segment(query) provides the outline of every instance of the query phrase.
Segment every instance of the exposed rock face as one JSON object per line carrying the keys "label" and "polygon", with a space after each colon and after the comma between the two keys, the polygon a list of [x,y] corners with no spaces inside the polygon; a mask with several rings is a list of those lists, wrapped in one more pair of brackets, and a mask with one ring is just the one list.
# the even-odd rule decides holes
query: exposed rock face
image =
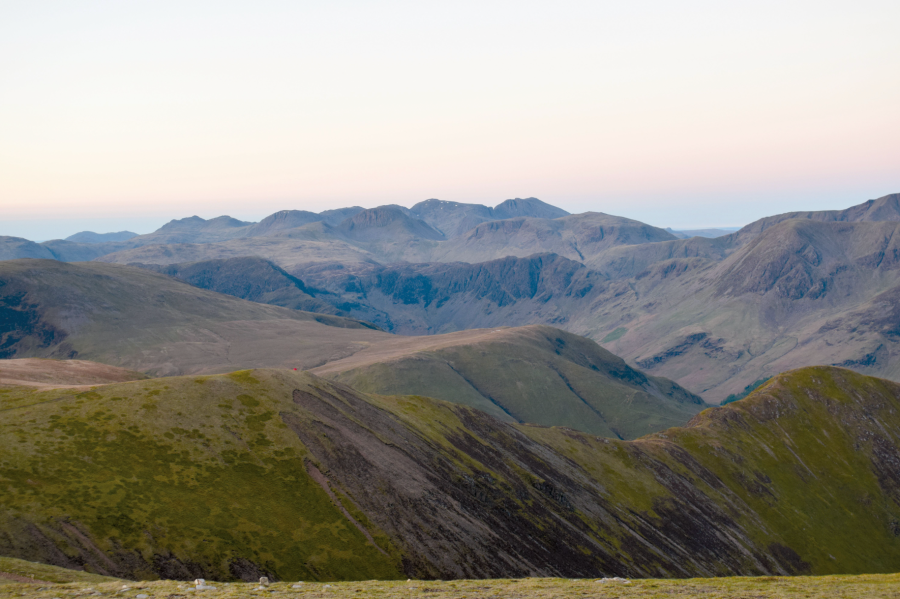
{"label": "exposed rock face", "polygon": [[197,287],[214,291],[252,301],[319,313],[345,315],[330,303],[315,298],[316,291],[309,288],[300,280],[270,262],[257,257],[250,256],[238,258],[175,264],[166,266],[150,265],[135,265],[179,279]]}
{"label": "exposed rock face", "polygon": [[[746,399],[699,414],[690,425],[629,442],[604,439],[571,431],[502,423],[476,410],[423,398],[369,396],[306,374],[265,370],[210,377],[184,377],[100,387],[90,394],[56,394],[53,402],[41,396],[4,413],[0,433],[3,448],[0,527],[1,553],[61,565],[88,564],[101,573],[131,576],[304,580],[384,577],[685,576],[891,572],[900,567],[896,534],[900,505],[900,386],[835,368],[812,368],[780,376]],[[90,445],[92,460],[83,460],[84,444]],[[278,522],[278,534],[266,534]]]}

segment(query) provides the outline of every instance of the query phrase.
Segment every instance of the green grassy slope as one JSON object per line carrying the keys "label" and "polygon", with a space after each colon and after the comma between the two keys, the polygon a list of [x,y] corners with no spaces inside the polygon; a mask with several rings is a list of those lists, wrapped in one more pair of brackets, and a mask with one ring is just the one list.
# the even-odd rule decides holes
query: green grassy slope
{"label": "green grassy slope", "polygon": [[268,573],[298,579],[399,577],[397,552],[383,535],[376,536],[380,549],[348,522],[323,489],[308,474],[304,462],[307,452],[277,415],[292,387],[306,382],[302,375],[266,373],[265,385],[245,371],[226,376],[157,380],[104,386],[83,393],[17,391],[0,392],[0,444],[4,449],[0,456],[1,553],[66,566],[83,565],[94,572],[131,577],[230,578]]}
{"label": "green grassy slope", "polygon": [[[74,569],[63,568],[9,557],[0,557],[0,585],[30,582],[71,583],[115,583],[118,579],[111,578]],[[25,588],[30,591],[35,589],[31,588]]]}
{"label": "green grassy slope", "polygon": [[588,339],[545,326],[531,326],[510,330],[498,331],[487,340],[434,351],[419,351],[387,361],[336,371],[337,364],[323,368],[324,375],[361,391],[384,394],[423,395],[475,407],[505,421],[564,426],[607,437],[631,438],[685,423],[706,406],[700,399],[667,380],[648,377]]}
{"label": "green grassy slope", "polygon": [[270,370],[114,384],[79,393],[12,389],[0,394],[0,554],[127,577],[252,578],[264,573],[285,580],[549,576],[686,576],[892,572],[900,568],[900,385],[835,368],[809,368],[779,376],[744,400],[704,411],[689,425],[628,442],[605,439],[569,430],[503,423],[477,410],[425,398],[365,395],[308,374]]}

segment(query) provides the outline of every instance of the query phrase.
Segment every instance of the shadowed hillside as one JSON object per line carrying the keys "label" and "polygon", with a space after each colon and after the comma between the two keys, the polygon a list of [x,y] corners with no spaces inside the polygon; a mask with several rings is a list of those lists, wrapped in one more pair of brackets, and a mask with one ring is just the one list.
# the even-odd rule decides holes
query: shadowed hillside
{"label": "shadowed hillside", "polygon": [[368,340],[388,336],[368,324],[334,316],[304,312],[250,302],[194,287],[166,276],[131,267],[96,263],[67,264],[53,261],[23,260],[0,262],[0,358],[25,357],[83,358],[155,374],[228,371],[238,365],[309,367],[346,356],[365,346]]}
{"label": "shadowed hillside", "polygon": [[194,286],[256,302],[280,306],[298,310],[329,314],[340,314],[339,310],[330,304],[315,298],[312,291],[300,280],[268,261],[252,256],[237,258],[190,263],[182,263],[165,266],[153,265],[134,265],[179,279]]}
{"label": "shadowed hillside", "polygon": [[622,575],[640,577],[891,572],[900,568],[897,528],[900,521],[900,420],[900,385],[834,368],[809,368],[779,376],[746,399],[701,413],[689,425],[629,442],[605,439],[565,429],[506,424],[470,408],[423,398],[371,396],[302,372],[259,370],[204,377],[181,377],[102,386],[88,392],[12,390],[0,394],[0,443],[5,448],[0,465],[0,554],[64,566],[83,565],[95,572],[120,576],[251,580],[261,575],[288,580]]}

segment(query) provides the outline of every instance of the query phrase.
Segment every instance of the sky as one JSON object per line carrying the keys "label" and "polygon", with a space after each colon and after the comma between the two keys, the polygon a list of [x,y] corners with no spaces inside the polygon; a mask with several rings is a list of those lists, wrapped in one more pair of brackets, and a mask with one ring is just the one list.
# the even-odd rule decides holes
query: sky
{"label": "sky", "polygon": [[573,212],[596,210],[675,228],[738,226],[766,215],[794,210],[836,209],[900,191],[900,1],[743,2],[661,1],[451,2],[165,1],[0,0],[0,234],[39,240],[63,237],[81,230],[149,232],[172,218],[222,215],[254,221],[281,209],[323,210],[348,205],[412,204],[430,198],[494,205],[509,197],[535,197]]}

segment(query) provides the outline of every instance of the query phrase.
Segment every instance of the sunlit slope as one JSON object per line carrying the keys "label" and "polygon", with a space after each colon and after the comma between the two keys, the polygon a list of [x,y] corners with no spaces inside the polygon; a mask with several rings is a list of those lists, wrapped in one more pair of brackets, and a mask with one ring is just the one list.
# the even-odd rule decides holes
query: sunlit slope
{"label": "sunlit slope", "polygon": [[98,385],[112,383],[134,381],[148,378],[145,374],[89,361],[75,360],[57,360],[33,358],[0,360],[0,386],[23,386],[43,388]]}
{"label": "sunlit slope", "polygon": [[632,438],[673,426],[683,425],[706,406],[699,398],[668,380],[646,376],[588,339],[546,326],[530,326],[490,331],[463,344],[440,348],[410,346],[408,352],[383,356],[372,347],[346,359],[328,364],[313,371],[366,392],[405,395],[424,395],[476,407],[503,420],[524,423],[555,424],[613,438]]}
{"label": "sunlit slope", "polygon": [[[351,523],[307,472],[307,451],[281,418],[297,410],[290,399],[293,387],[305,387],[310,379],[302,375],[264,371],[254,376],[246,372],[226,376],[154,380],[105,386],[86,392],[29,392],[30,406],[14,390],[0,393],[2,459],[0,465],[2,520],[0,554],[72,567],[82,562],[93,572],[130,577],[251,578],[269,573],[301,579],[399,577],[397,550],[375,529],[377,547]],[[351,504],[347,504],[361,522],[367,521]],[[3,411],[6,402],[15,402],[19,407]]]}
{"label": "sunlit slope", "polygon": [[809,368],[782,375],[743,401],[702,412],[691,425],[631,441],[609,440],[573,431],[504,423],[470,408],[424,398],[363,395],[341,385],[294,371],[261,370],[203,377],[180,377],[101,386],[90,392],[13,390],[0,394],[0,554],[61,565],[85,563],[91,571],[120,576],[197,578],[366,579],[383,577],[650,576],[888,572],[900,570],[900,450],[900,385],[839,369]]}

